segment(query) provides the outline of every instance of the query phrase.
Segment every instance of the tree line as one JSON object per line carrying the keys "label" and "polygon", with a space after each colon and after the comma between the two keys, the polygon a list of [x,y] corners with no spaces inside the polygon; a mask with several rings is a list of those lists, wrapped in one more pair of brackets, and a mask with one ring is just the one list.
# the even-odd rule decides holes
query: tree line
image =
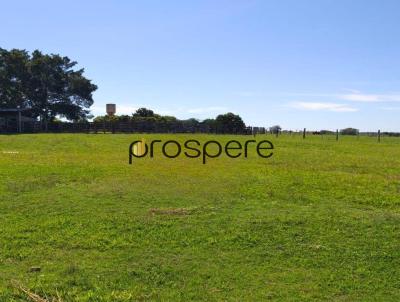
{"label": "tree line", "polygon": [[247,127],[240,116],[232,113],[219,114],[215,119],[209,118],[201,121],[197,119],[193,118],[181,120],[173,116],[161,115],[157,114],[153,110],[145,108],[140,108],[130,115],[111,115],[97,116],[93,121],[98,123],[101,122],[130,122],[148,125],[149,128],[168,128],[172,130],[178,126],[178,125],[187,129],[192,129],[196,132],[196,129],[208,129],[209,132],[220,133],[244,133]]}

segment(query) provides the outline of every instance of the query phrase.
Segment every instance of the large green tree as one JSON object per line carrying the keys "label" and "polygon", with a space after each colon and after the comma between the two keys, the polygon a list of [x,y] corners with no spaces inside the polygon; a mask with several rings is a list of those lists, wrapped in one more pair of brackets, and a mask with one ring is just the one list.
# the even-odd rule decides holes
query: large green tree
{"label": "large green tree", "polygon": [[8,51],[0,48],[0,108],[14,108],[17,106],[30,110],[32,116],[39,117],[44,120],[52,120],[57,116],[65,117],[70,120],[82,120],[88,117],[90,107],[93,103],[92,93],[98,88],[92,82],[83,76],[84,69],[74,69],[78,63],[67,58],[56,54],[47,55],[37,50],[30,54],[23,50],[14,50]]}
{"label": "large green tree", "polygon": [[27,52],[23,50],[14,50],[8,51],[4,49],[0,48],[0,108],[15,108],[19,107],[23,108],[28,106],[27,99],[25,93],[25,86],[29,78],[27,66],[28,67],[29,56]]}
{"label": "large green tree", "polygon": [[245,124],[240,116],[232,113],[225,113],[227,114],[222,114],[217,116],[216,119],[216,126],[217,124],[218,131],[228,133],[239,133],[245,130]]}

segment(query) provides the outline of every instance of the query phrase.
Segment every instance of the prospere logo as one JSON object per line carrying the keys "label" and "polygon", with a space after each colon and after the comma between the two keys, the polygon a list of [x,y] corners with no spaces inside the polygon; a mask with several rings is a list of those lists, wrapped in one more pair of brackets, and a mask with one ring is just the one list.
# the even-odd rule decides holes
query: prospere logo
{"label": "prospere logo", "polygon": [[176,158],[182,154],[189,158],[202,158],[202,163],[206,164],[208,158],[219,158],[223,153],[230,158],[248,157],[249,151],[251,145],[255,146],[256,153],[259,157],[266,158],[270,158],[273,154],[272,150],[275,149],[271,141],[263,140],[258,142],[253,139],[245,141],[244,144],[236,140],[231,140],[223,144],[215,140],[211,140],[207,141],[202,144],[197,140],[193,139],[186,140],[183,144],[183,148],[180,142],[173,140],[169,140],[164,142],[160,140],[152,140],[148,145],[144,139],[132,141],[129,147],[129,164],[133,164],[133,158],[142,158],[149,155],[151,159],[155,157],[155,153],[161,151],[161,153],[164,157],[173,159]]}

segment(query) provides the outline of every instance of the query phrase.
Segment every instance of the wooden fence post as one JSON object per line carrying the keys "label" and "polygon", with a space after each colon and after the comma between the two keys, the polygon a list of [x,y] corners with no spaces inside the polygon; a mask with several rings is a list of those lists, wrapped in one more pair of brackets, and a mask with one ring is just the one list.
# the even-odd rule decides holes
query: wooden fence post
{"label": "wooden fence post", "polygon": [[382,141],[381,140],[381,132],[382,131],[378,130],[378,142]]}
{"label": "wooden fence post", "polygon": [[306,128],[304,128],[303,131],[303,139],[305,139],[306,135]]}
{"label": "wooden fence post", "polygon": [[339,132],[337,128],[336,133],[336,141],[338,141],[339,137]]}

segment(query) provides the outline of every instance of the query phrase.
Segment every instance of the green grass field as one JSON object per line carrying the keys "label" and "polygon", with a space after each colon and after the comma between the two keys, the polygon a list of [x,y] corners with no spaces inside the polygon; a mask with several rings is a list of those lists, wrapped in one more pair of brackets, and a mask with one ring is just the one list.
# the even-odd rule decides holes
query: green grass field
{"label": "green grass field", "polygon": [[[258,158],[252,151],[249,158],[230,159],[225,156],[208,160],[205,166],[200,159],[179,158],[170,159],[159,156],[134,160],[134,165],[128,165],[128,145],[137,138],[186,140],[194,137],[202,141],[213,139],[224,142],[234,138],[243,141],[252,137],[199,135],[39,134],[0,136],[0,301],[30,301],[27,295],[17,288],[19,284],[44,298],[60,297],[62,301],[379,301],[400,301],[400,139],[384,138],[379,145],[374,137],[342,137],[338,143],[334,137],[311,136],[304,140],[299,136],[266,137],[276,145],[271,159]],[[31,272],[31,267],[40,267],[40,271]]]}

